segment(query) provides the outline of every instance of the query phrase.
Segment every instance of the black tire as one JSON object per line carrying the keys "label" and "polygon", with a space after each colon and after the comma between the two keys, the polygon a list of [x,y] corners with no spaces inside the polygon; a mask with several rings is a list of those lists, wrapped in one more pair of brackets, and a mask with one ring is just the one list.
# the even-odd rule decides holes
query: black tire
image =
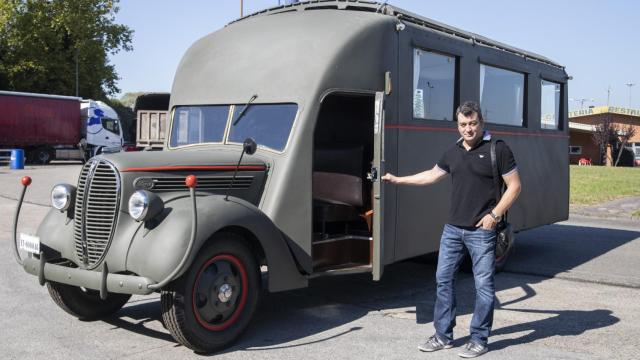
{"label": "black tire", "polygon": [[503,249],[504,254],[498,254],[498,249],[496,249],[496,260],[495,264],[496,272],[502,272],[505,268],[509,258],[513,253],[515,249],[515,244],[516,238],[515,233],[511,238],[511,242],[506,249]]}
{"label": "black tire", "polygon": [[197,352],[210,353],[225,348],[235,341],[248,326],[258,305],[261,291],[261,279],[258,264],[254,255],[241,236],[231,233],[218,233],[201,251],[187,272],[177,281],[173,283],[170,290],[162,290],[161,298],[162,316],[165,325],[177,342]]}
{"label": "black tire", "polygon": [[37,164],[48,164],[53,158],[53,153],[51,149],[44,147],[40,147],[32,151],[31,158],[31,162]]}
{"label": "black tire", "polygon": [[100,299],[99,292],[95,290],[88,289],[84,290],[79,287],[53,282],[47,282],[47,288],[49,293],[54,302],[61,308],[68,313],[84,321],[88,321],[97,320],[108,316],[114,313],[124,306],[130,298],[130,294],[109,293],[106,300]]}

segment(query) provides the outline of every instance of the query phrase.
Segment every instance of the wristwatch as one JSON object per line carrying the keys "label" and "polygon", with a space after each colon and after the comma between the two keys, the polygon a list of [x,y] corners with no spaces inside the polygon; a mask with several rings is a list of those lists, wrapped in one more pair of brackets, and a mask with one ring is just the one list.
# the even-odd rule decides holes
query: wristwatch
{"label": "wristwatch", "polygon": [[493,210],[489,213],[493,219],[497,222],[500,222],[502,220],[502,216],[499,216],[494,213]]}

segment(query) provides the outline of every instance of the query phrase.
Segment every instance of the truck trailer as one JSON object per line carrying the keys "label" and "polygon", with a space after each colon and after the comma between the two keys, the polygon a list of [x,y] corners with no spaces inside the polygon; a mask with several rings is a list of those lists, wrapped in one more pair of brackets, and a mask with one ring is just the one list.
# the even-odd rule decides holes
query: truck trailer
{"label": "truck trailer", "polygon": [[136,133],[136,146],[139,148],[145,148],[157,150],[161,150],[164,146],[165,137],[167,130],[169,110],[170,93],[146,93],[137,97],[134,106],[134,112],[137,118]]}
{"label": "truck trailer", "polygon": [[16,92],[0,91],[0,148],[23,148],[28,162],[45,164],[55,159],[62,160],[85,160],[99,153],[119,151],[122,144],[122,129],[116,112],[103,102],[67,96]]}

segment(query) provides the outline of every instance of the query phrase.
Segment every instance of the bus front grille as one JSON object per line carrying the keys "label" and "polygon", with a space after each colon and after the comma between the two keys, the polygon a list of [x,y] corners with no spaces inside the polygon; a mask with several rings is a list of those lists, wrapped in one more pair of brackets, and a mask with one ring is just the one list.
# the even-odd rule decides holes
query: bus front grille
{"label": "bus front grille", "polygon": [[94,268],[102,261],[111,241],[117,220],[120,192],[120,181],[118,173],[112,164],[102,159],[92,159],[84,165],[79,178],[76,195],[74,213],[74,230],[75,250],[80,266],[87,268]]}

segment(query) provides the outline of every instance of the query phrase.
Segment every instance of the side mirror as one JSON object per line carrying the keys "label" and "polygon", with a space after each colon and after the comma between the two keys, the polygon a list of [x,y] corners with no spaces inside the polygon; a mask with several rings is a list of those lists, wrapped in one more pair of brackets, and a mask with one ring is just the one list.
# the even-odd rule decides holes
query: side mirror
{"label": "side mirror", "polygon": [[254,139],[250,138],[246,138],[243,143],[243,149],[245,153],[251,155],[255,153],[257,149],[257,145]]}

